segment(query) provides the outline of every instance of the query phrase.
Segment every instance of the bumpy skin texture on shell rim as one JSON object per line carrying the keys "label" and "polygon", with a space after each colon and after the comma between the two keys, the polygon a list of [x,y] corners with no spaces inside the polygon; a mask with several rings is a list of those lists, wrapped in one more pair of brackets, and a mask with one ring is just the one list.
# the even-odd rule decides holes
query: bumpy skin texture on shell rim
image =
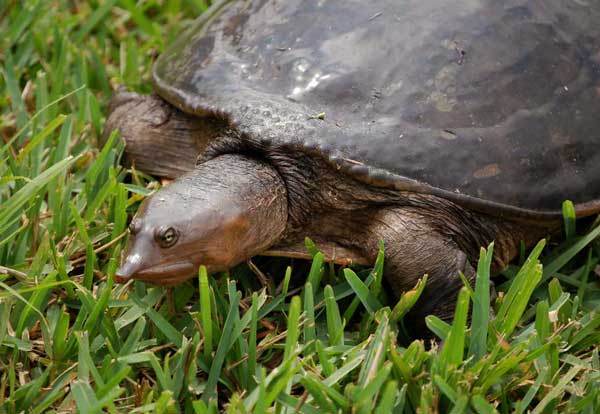
{"label": "bumpy skin texture on shell rim", "polygon": [[[226,118],[247,140],[323,156],[342,170],[369,184],[438,195],[474,209],[498,215],[510,214],[539,219],[558,217],[563,199],[572,199],[580,216],[600,211],[600,3],[553,0],[459,0],[450,2],[439,0],[372,0],[368,2],[348,0],[222,1],[194,24],[155,64],[153,78],[158,94],[185,112]],[[324,112],[324,120],[311,116]]]}

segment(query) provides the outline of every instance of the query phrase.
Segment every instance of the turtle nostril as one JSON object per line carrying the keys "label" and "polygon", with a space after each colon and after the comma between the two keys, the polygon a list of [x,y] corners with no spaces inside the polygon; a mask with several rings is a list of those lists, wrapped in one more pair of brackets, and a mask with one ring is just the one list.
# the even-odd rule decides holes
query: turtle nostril
{"label": "turtle nostril", "polygon": [[117,283],[124,284],[129,280],[129,277],[127,277],[122,274],[118,271],[117,271],[114,276],[114,279]]}
{"label": "turtle nostril", "polygon": [[125,283],[132,277],[134,273],[131,268],[126,262],[123,266],[119,267],[115,273],[114,277],[116,282],[121,283]]}
{"label": "turtle nostril", "polygon": [[138,271],[140,270],[141,264],[140,256],[138,254],[134,254],[126,257],[125,259],[115,273],[115,280],[119,283],[124,283],[135,276]]}

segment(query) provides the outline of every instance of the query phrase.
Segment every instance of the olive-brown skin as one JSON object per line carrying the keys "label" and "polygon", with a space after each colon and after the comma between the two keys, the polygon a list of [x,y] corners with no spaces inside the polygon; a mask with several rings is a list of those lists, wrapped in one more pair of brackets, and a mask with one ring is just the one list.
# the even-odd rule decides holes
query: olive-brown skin
{"label": "olive-brown skin", "polygon": [[256,254],[283,254],[302,258],[304,237],[312,238],[332,262],[372,264],[381,239],[386,244],[385,281],[396,295],[411,287],[426,273],[430,281],[415,311],[418,320],[430,313],[449,319],[462,281],[456,276],[460,270],[472,281],[480,247],[495,241],[493,272],[501,271],[514,256],[521,241],[527,246],[560,227],[560,205],[564,198],[574,199],[580,217],[600,210],[600,64],[598,47],[600,8],[596,3],[520,0],[409,1],[377,0],[359,5],[347,0],[290,0],[286,2],[255,0],[247,2],[221,2],[156,63],[153,80],[158,94],[145,97],[121,91],[114,99],[105,131],[120,129],[126,145],[127,161],[145,172],[177,180],[146,199],[132,226],[132,235],[117,276],[121,280],[136,278],[169,285],[194,276],[199,265],[206,264],[211,272],[226,269]]}

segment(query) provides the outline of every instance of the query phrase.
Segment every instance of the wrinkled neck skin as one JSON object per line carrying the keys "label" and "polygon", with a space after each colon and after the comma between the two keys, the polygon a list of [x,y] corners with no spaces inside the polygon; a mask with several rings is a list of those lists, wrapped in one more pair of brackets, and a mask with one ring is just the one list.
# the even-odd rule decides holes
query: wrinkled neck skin
{"label": "wrinkled neck skin", "polygon": [[[528,247],[559,226],[560,222],[540,223],[508,220],[466,209],[448,200],[431,195],[370,186],[346,174],[339,172],[327,161],[315,154],[309,154],[294,148],[277,148],[249,139],[242,139],[230,130],[219,139],[210,143],[199,160],[200,164],[221,154],[242,152],[263,160],[275,169],[283,181],[286,189],[288,218],[285,229],[274,243],[281,246],[301,244],[305,237],[333,242],[342,247],[361,252],[367,260],[373,263],[377,254],[380,240],[397,241],[398,237],[411,238],[417,237],[423,222],[427,223],[425,232],[433,231],[449,239],[472,260],[479,258],[479,248],[495,241],[495,252],[492,271],[497,272],[505,268],[517,253],[521,241]],[[390,211],[401,218],[403,228],[412,228],[411,234],[389,236],[393,222],[378,223],[379,217],[388,216]]]}

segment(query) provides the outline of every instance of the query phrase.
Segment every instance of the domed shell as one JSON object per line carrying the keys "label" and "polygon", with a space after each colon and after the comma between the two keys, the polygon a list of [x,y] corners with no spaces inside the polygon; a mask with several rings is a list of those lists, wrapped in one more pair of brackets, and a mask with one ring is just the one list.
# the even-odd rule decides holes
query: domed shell
{"label": "domed shell", "polygon": [[184,111],[200,115],[208,113],[226,118],[244,134],[273,144],[322,155],[341,169],[370,184],[435,194],[484,211],[538,217],[560,215],[562,200],[572,199],[580,216],[600,211],[600,2],[583,0],[450,0],[326,0],[241,0],[220,2],[199,19],[156,63],[153,78],[158,94]]}

